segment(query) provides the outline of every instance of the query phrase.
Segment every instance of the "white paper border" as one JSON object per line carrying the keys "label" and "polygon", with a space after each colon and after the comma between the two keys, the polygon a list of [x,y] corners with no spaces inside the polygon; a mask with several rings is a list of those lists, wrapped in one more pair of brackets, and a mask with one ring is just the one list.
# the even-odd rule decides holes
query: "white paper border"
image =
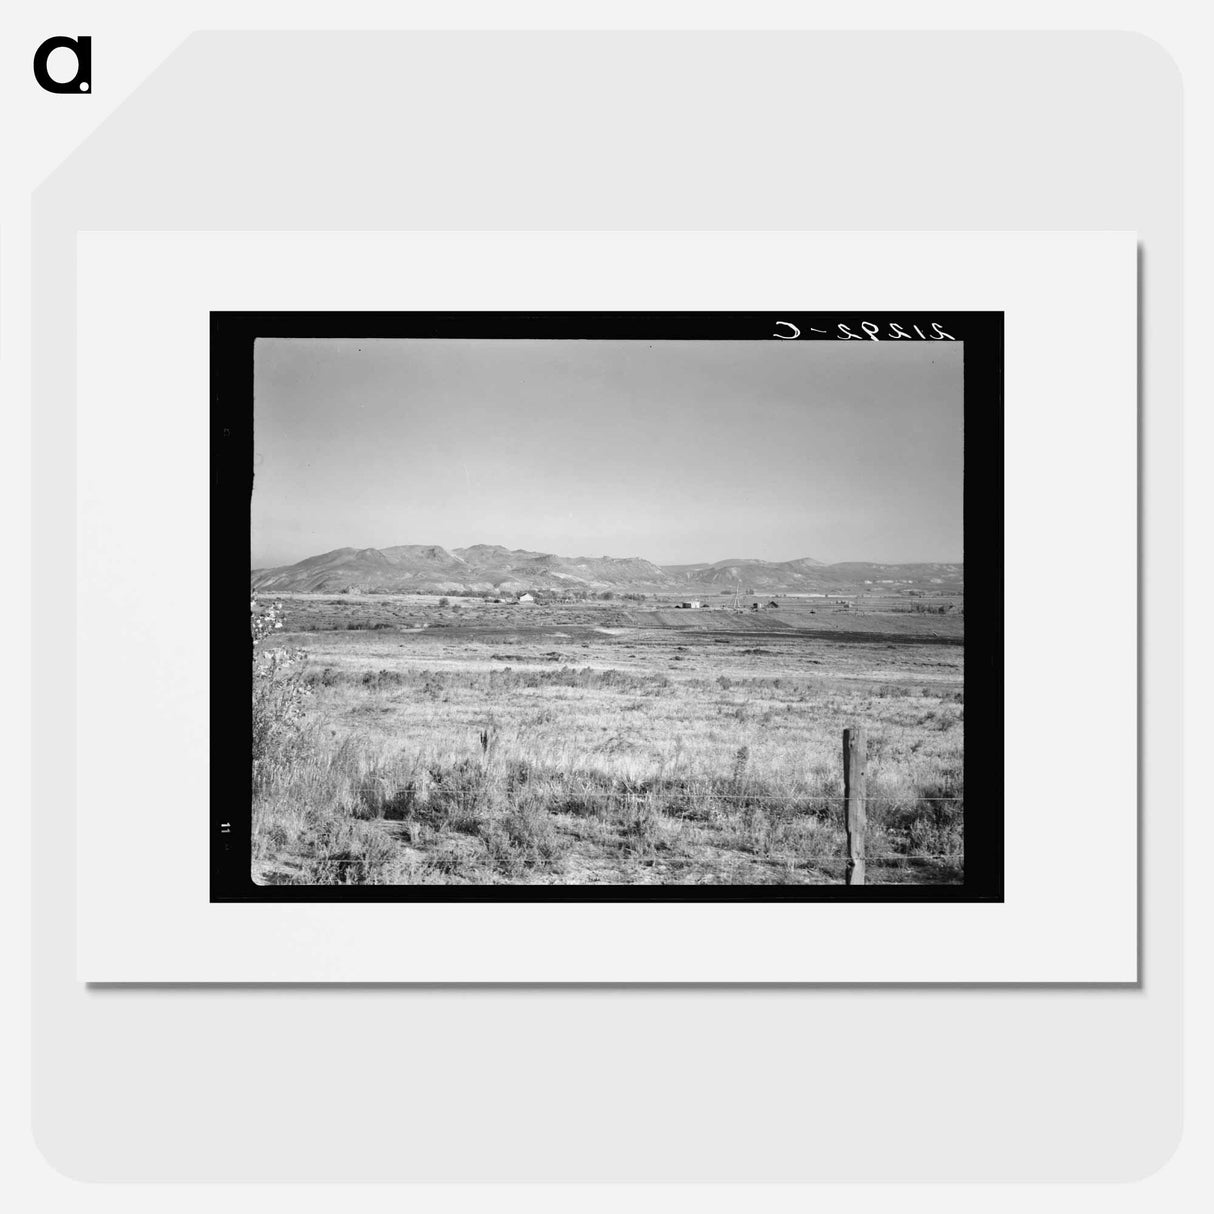
{"label": "white paper border", "polygon": [[[1131,982],[1137,980],[1136,429],[1136,244],[1132,233],[413,233],[81,233],[78,240],[78,768],[78,977],[93,981],[867,982]],[[1002,904],[223,904],[208,902],[208,312],[219,310],[1004,310],[1006,322],[1006,901]],[[966,546],[981,542],[971,519]]]}

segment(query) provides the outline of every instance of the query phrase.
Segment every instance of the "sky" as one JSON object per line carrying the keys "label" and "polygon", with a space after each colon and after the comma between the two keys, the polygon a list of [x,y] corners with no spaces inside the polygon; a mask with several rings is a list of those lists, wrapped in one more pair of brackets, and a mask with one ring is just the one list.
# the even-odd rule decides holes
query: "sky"
{"label": "sky", "polygon": [[731,559],[909,562],[962,560],[963,343],[902,341],[601,341],[259,338],[255,344],[253,567],[288,564],[335,548],[435,544],[449,549],[482,543],[575,556],[639,556],[665,565]]}

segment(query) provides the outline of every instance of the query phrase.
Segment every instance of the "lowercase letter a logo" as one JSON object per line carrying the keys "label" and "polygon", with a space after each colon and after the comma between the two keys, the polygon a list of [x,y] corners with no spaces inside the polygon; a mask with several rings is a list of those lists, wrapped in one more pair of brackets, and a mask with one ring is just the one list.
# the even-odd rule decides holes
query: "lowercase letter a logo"
{"label": "lowercase letter a logo", "polygon": [[[91,36],[79,36],[75,39],[63,36],[48,38],[36,49],[33,60],[33,71],[38,84],[46,91],[54,93],[87,93],[91,91]],[[46,68],[51,52],[63,48],[74,53],[77,65],[76,73],[71,80],[62,82],[53,79]]]}

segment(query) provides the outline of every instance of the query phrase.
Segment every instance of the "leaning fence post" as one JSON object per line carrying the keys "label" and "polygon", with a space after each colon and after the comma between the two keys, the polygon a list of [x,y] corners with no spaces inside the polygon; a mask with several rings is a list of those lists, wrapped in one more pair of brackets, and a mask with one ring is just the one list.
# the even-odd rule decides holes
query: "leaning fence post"
{"label": "leaning fence post", "polygon": [[845,825],[847,846],[846,881],[847,885],[861,885],[865,883],[866,778],[866,738],[863,728],[851,728],[843,730],[843,764],[845,811]]}

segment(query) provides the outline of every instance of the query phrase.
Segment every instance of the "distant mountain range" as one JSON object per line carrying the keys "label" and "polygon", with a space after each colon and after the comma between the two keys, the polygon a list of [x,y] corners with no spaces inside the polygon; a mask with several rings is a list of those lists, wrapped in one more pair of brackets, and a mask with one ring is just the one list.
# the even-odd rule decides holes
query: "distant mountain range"
{"label": "distant mountain range", "polygon": [[963,583],[962,563],[879,564],[856,562],[825,564],[809,557],[779,562],[736,557],[711,563],[662,566],[638,557],[565,557],[546,553],[481,544],[452,550],[433,545],[404,545],[380,549],[340,548],[288,566],[250,571],[252,589],[262,591],[460,594],[470,592],[570,591],[636,593],[722,593],[738,587],[745,593],[794,593],[846,591],[868,587],[958,589]]}

